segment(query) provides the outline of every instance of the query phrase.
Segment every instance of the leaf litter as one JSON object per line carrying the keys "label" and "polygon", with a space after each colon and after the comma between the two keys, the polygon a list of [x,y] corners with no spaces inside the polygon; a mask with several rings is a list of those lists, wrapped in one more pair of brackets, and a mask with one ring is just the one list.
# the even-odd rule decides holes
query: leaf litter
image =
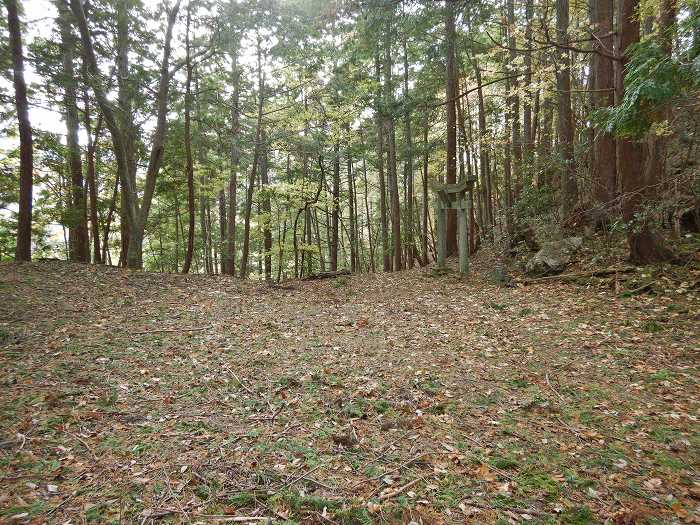
{"label": "leaf litter", "polygon": [[150,274],[56,262],[1,266],[0,343],[0,523],[429,523],[700,523],[697,354],[699,302],[694,290],[622,297],[607,289],[564,282],[502,288],[487,278],[492,261],[480,256],[468,280],[417,270],[275,286],[216,276]]}

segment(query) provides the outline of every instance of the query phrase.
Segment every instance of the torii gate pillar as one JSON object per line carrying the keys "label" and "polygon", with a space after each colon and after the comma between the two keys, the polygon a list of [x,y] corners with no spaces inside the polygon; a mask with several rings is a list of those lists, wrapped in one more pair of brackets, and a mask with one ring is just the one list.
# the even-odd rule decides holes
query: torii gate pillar
{"label": "torii gate pillar", "polygon": [[472,178],[456,184],[435,185],[434,190],[438,197],[436,204],[437,232],[438,239],[437,252],[437,268],[445,268],[447,249],[446,229],[447,210],[454,208],[457,212],[458,234],[459,270],[462,275],[467,275],[469,270],[469,222],[471,218],[471,202],[469,198],[474,182]]}

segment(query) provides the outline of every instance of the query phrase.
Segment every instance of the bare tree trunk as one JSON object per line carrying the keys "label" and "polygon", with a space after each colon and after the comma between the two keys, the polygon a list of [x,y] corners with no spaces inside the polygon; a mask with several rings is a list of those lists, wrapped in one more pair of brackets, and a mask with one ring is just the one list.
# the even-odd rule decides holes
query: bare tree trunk
{"label": "bare tree trunk", "polygon": [[69,252],[70,260],[84,263],[90,261],[87,222],[87,211],[82,166],[82,160],[78,136],[79,132],[79,123],[77,103],[77,94],[74,61],[75,40],[72,33],[69,17],[69,12],[63,3],[59,2],[59,21],[61,38],[62,64],[63,69],[62,82],[64,90],[64,114],[66,126],[66,135],[68,163],[71,183],[69,222]]}
{"label": "bare tree trunk", "polygon": [[186,42],[186,76],[184,110],[184,122],[186,175],[188,192],[188,225],[187,244],[182,272],[186,274],[190,271],[194,252],[195,220],[194,168],[193,164],[192,145],[191,122],[192,96],[191,88],[192,82],[191,44],[190,39],[191,11],[190,4],[188,3],[187,13],[186,32],[185,38]]}
{"label": "bare tree trunk", "polygon": [[511,85],[509,106],[512,136],[511,141],[513,165],[512,168],[515,173],[515,181],[514,196],[510,198],[518,199],[522,186],[522,141],[520,119],[520,98],[518,92],[519,83],[517,75],[516,54],[516,40],[513,32],[516,25],[516,21],[514,11],[514,0],[508,0],[507,13],[509,24],[508,34],[509,56],[507,73],[511,78],[509,81]]}
{"label": "bare tree trunk", "polygon": [[[601,129],[596,131],[593,143],[593,164],[592,168],[593,182],[593,194],[597,202],[605,207],[609,207],[615,198],[617,184],[615,140],[611,133]],[[593,67],[593,92],[594,106],[598,108],[611,107],[615,105],[613,60],[601,54],[593,54]],[[596,38],[593,43],[594,51],[605,51],[609,54],[613,49],[613,3],[606,0],[592,0],[592,23]],[[608,215],[607,208],[604,215]]]}
{"label": "bare tree trunk", "polygon": [[532,156],[534,139],[533,134],[532,102],[533,94],[530,89],[532,84],[532,34],[533,0],[526,0],[525,16],[526,20],[525,38],[527,51],[524,54],[525,77],[524,82],[527,91],[523,101],[523,153],[525,168],[531,179],[532,167]]}
{"label": "bare tree trunk", "polygon": [[261,190],[262,194],[261,205],[261,210],[264,215],[262,222],[263,235],[264,265],[265,281],[272,281],[272,234],[270,225],[271,223],[271,203],[270,196],[266,189],[269,184],[267,138],[264,127],[261,133],[260,160]]}
{"label": "bare tree trunk", "polygon": [[[453,184],[457,182],[457,136],[456,113],[457,77],[455,50],[455,13],[454,0],[446,0],[445,5],[446,55],[446,89],[445,93],[447,118],[446,173],[446,183]],[[455,210],[448,210],[447,216],[446,237],[447,256],[457,254],[457,219]]]}
{"label": "bare tree trunk", "polygon": [[231,54],[232,64],[232,80],[233,88],[231,116],[232,118],[232,134],[230,158],[231,164],[231,172],[228,187],[228,202],[229,200],[227,223],[227,235],[224,259],[224,273],[232,276],[235,275],[235,246],[237,199],[237,178],[240,161],[239,135],[240,131],[240,110],[239,106],[240,98],[240,72],[237,61],[238,45]]}
{"label": "bare tree trunk", "polygon": [[32,194],[33,190],[33,156],[32,133],[28,112],[27,90],[24,75],[24,63],[21,30],[16,0],[4,0],[7,11],[7,19],[12,57],[13,79],[20,140],[19,207],[17,237],[15,256],[16,261],[31,261]]}
{"label": "bare tree trunk", "polygon": [[89,197],[90,218],[93,246],[93,259],[96,264],[103,264],[104,260],[101,253],[98,214],[97,208],[98,204],[97,195],[98,191],[95,167],[95,161],[97,150],[102,128],[102,115],[98,117],[97,123],[93,133],[90,114],[90,107],[89,96],[85,88],[83,95],[84,103],[84,123],[88,140],[86,153],[88,193]]}
{"label": "bare tree trunk", "polygon": [[250,224],[252,209],[252,204],[256,175],[259,161],[261,142],[262,120],[264,97],[264,73],[262,67],[262,56],[260,35],[258,36],[257,45],[257,64],[258,86],[258,109],[253,162],[251,168],[246,195],[246,203],[244,221],[243,245],[241,262],[240,267],[240,275],[244,278],[248,278],[248,269],[250,245]]}
{"label": "bare tree trunk", "polygon": [[[654,194],[653,186],[656,182],[659,165],[656,136],[647,140],[647,151],[643,151],[641,143],[625,138],[619,139],[618,146],[620,175],[623,192],[622,210],[624,219],[628,226],[628,240],[631,262],[638,264],[647,264],[671,259],[673,255],[665,245],[661,236],[654,230],[652,222],[646,215],[645,207]],[[624,56],[622,72],[622,90],[626,75],[624,67],[629,59],[626,53],[627,48],[640,40],[640,26],[636,15],[638,8],[639,0],[621,0],[619,5],[620,37],[620,54]],[[670,54],[670,43],[663,34],[670,29],[675,13],[674,3],[664,0],[661,8],[660,27],[663,23],[662,37],[662,44]]]}
{"label": "bare tree trunk", "polygon": [[381,63],[378,52],[375,57],[375,69],[377,86],[377,91],[375,101],[376,110],[377,150],[377,165],[379,185],[380,201],[380,221],[383,268],[384,271],[391,271],[391,261],[388,240],[388,228],[386,198],[386,187],[384,169],[384,144],[383,113],[385,110],[383,106],[381,92]]}
{"label": "bare tree trunk", "polygon": [[[117,118],[103,86],[90,34],[81,0],[70,0],[70,5],[80,32],[83,51],[87,66],[90,82],[111,135],[117,162],[117,171],[125,191],[123,195],[126,209],[125,217],[129,223],[128,233],[129,237],[127,263],[129,267],[138,269],[142,268],[142,246],[145,226],[155,188],[155,181],[162,162],[167,124],[167,107],[170,79],[169,61],[171,50],[172,33],[180,3],[179,0],[167,13],[167,25],[158,87],[156,124],[147,169],[142,205],[139,207],[135,178],[136,167],[133,152],[133,128],[131,121],[130,101],[132,97],[128,68],[128,31],[127,4],[126,0],[120,0],[117,7],[118,45],[118,74],[120,83],[119,98],[121,118]],[[121,105],[129,101],[126,108]]]}
{"label": "bare tree trunk", "polygon": [[330,262],[331,271],[337,271],[338,265],[338,250],[339,228],[340,189],[340,154],[338,141],[334,145],[334,161],[333,168],[332,191],[331,231]]}
{"label": "bare tree trunk", "polygon": [[422,233],[421,237],[422,247],[422,262],[425,267],[429,262],[428,245],[429,203],[428,181],[429,167],[429,144],[428,140],[429,130],[428,121],[426,117],[423,129],[423,151],[422,174]]}
{"label": "bare tree trunk", "polygon": [[368,192],[369,194],[366,164],[366,160],[363,156],[363,171],[364,193],[364,199],[366,219],[367,230],[369,246],[369,268],[372,273],[376,272],[374,256],[375,256],[372,232],[372,218],[370,210]]}
{"label": "bare tree trunk", "polygon": [[386,106],[386,127],[388,151],[387,164],[387,177],[389,185],[389,191],[391,211],[393,247],[393,270],[399,272],[402,268],[402,249],[401,226],[401,217],[398,184],[397,163],[394,116],[394,95],[392,75],[392,58],[391,51],[393,40],[393,30],[390,18],[387,25],[386,39],[384,51],[385,102]]}
{"label": "bare tree trunk", "polygon": [[349,144],[346,150],[347,173],[348,191],[349,215],[349,242],[350,246],[351,270],[354,274],[357,270],[357,254],[356,231],[356,212],[354,202],[353,169],[352,158],[350,152]]}
{"label": "bare tree trunk", "polygon": [[574,163],[574,139],[573,120],[571,104],[571,61],[570,52],[565,48],[569,43],[568,31],[569,25],[569,0],[556,0],[557,41],[559,46],[556,71],[558,96],[558,133],[560,149],[563,164],[560,170],[561,212],[561,220],[566,221],[569,217],[576,203],[578,195],[576,179],[576,171]]}
{"label": "bare tree trunk", "polygon": [[485,220],[485,228],[489,236],[491,236],[494,223],[494,215],[492,201],[492,191],[490,157],[488,141],[488,131],[486,121],[486,113],[483,94],[481,71],[472,51],[471,60],[475,73],[477,84],[478,114],[479,134],[479,152],[480,172],[482,179],[482,187],[484,204]]}
{"label": "bare tree trunk", "polygon": [[404,100],[405,137],[406,157],[404,167],[404,175],[407,189],[406,202],[406,236],[408,240],[408,268],[413,268],[414,264],[414,258],[416,257],[414,239],[414,215],[413,211],[414,193],[414,177],[412,131],[411,126],[411,115],[409,101],[409,65],[407,43],[405,37],[403,43],[404,65],[404,84],[403,88]]}
{"label": "bare tree trunk", "polygon": [[104,225],[102,247],[102,261],[106,264],[108,260],[107,258],[109,251],[109,239],[111,223],[116,209],[116,204],[119,193],[119,177],[117,173],[113,193],[107,215]]}

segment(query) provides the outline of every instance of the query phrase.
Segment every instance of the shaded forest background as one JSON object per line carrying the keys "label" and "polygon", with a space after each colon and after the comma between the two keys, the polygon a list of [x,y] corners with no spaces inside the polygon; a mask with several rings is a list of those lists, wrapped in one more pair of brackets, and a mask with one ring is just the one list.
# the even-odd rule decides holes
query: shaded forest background
{"label": "shaded forest background", "polygon": [[[675,259],[672,239],[697,230],[700,187],[697,138],[700,67],[700,4],[694,0],[506,0],[494,2],[396,0],[276,0],[140,2],[136,0],[54,1],[42,18],[28,20],[22,8],[33,2],[3,1],[0,99],[3,133],[0,188],[0,258],[56,257],[166,272],[201,272],[280,279],[345,268],[354,272],[395,271],[432,262],[435,250],[432,184],[473,179],[470,251],[487,244],[506,254],[581,230],[627,241],[627,256],[638,264]],[[59,134],[30,119],[32,108],[50,109],[66,128]],[[456,253],[456,218],[448,216],[448,252]],[[23,70],[33,71],[27,86]]]}

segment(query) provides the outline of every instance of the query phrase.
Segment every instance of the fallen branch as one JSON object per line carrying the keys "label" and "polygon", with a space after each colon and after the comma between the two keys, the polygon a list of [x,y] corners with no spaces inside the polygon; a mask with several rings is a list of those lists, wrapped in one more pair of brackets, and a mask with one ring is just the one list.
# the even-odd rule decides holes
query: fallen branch
{"label": "fallen branch", "polygon": [[303,278],[304,281],[325,279],[332,278],[345,275],[351,275],[352,271],[345,269],[337,271],[321,272],[309,275]]}
{"label": "fallen branch", "polygon": [[644,292],[652,288],[652,286],[657,282],[654,280],[648,282],[637,288],[630,290],[624,290],[620,292],[620,296],[629,296]]}
{"label": "fallen branch", "polygon": [[620,273],[628,273],[634,271],[636,267],[624,267],[620,268],[613,268],[583,272],[572,273],[555,275],[529,279],[518,281],[524,284],[531,284],[548,281],[557,280],[563,280],[582,277],[594,277],[605,276]]}
{"label": "fallen branch", "polygon": [[213,515],[199,514],[198,517],[206,518],[210,520],[216,521],[231,522],[240,522],[245,523],[253,521],[258,521],[263,522],[272,523],[272,518],[268,517],[248,517],[240,516],[218,515]]}
{"label": "fallen branch", "polygon": [[413,486],[423,479],[421,478],[417,478],[406,484],[390,492],[380,496],[379,500],[384,501],[392,498],[402,493],[409,488]]}

